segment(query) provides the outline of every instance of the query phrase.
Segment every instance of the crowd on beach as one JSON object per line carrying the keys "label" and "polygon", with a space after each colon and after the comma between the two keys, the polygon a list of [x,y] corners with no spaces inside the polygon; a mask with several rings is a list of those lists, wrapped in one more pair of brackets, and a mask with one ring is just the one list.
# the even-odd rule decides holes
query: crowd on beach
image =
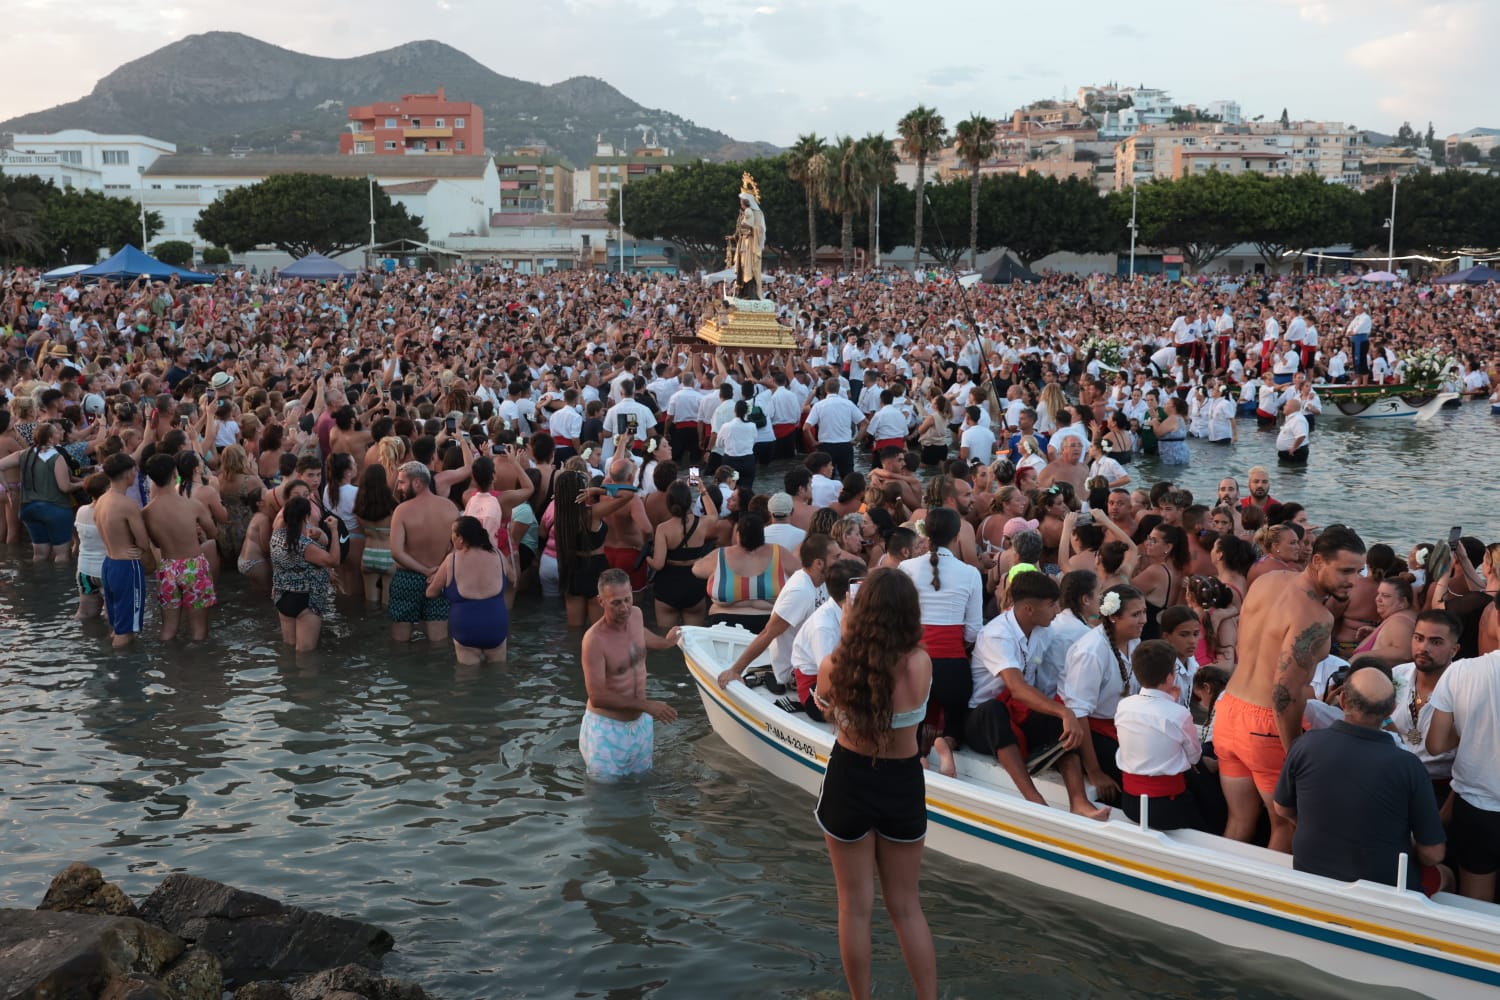
{"label": "crowd on beach", "polygon": [[[562,603],[578,628],[589,701],[580,741],[591,773],[613,778],[650,768],[653,722],[675,719],[673,706],[646,696],[645,650],[673,646],[678,625],[740,624],[757,637],[721,678],[767,685],[784,709],[835,723],[840,738],[818,809],[844,899],[857,899],[877,866],[922,996],[932,952],[914,895],[923,833],[922,760],[950,771],[961,747],[995,758],[1027,798],[1043,802],[1037,775],[1056,772],[1075,812],[1098,818],[1148,807],[1157,828],[1191,827],[1291,852],[1302,870],[1391,883],[1399,850],[1414,850],[1413,882],[1493,901],[1500,856],[1500,546],[1460,532],[1398,552],[1290,496],[1273,497],[1273,470],[1238,466],[1234,447],[1246,409],[1276,428],[1279,462],[1307,462],[1326,384],[1399,382],[1413,350],[1434,348],[1453,358],[1452,380],[1471,397],[1492,392],[1500,294],[1490,286],[1350,285],[1315,277],[1122,280],[1052,276],[1036,284],[973,288],[947,275],[779,275],[766,290],[799,347],[774,354],[711,349],[691,338],[723,293],[693,278],[564,271],[537,277],[486,269],[366,274],[328,285],[236,270],[203,287],[156,281],[44,284],[35,272],[10,272],[0,290],[0,476],[8,557],[67,564],[77,576],[78,618],[106,617],[115,647],[136,641],[153,606],[161,641],[207,641],[220,595],[264,603],[289,648],[317,648],[325,619],[359,608],[380,609],[396,642],[449,643],[461,664],[503,660],[519,592]],[[1145,454],[1166,469],[1189,462],[1188,436],[1225,446],[1216,496],[1132,475]],[[853,993],[860,985],[859,913],[848,913]],[[748,670],[768,650],[772,669]]]}

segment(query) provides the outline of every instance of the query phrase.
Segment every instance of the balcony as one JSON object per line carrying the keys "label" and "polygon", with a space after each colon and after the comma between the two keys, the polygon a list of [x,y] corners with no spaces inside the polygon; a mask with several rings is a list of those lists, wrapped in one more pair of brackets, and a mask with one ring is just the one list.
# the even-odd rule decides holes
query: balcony
{"label": "balcony", "polygon": [[450,138],[453,133],[452,127],[424,127],[420,128],[411,127],[404,129],[403,134],[406,138]]}

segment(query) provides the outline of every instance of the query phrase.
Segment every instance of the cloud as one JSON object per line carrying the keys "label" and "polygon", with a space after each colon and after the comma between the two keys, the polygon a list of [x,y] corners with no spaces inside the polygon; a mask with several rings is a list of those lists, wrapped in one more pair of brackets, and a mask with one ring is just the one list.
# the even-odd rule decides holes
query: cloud
{"label": "cloud", "polygon": [[1105,33],[1113,38],[1141,40],[1147,36],[1134,25],[1124,22],[1110,24]]}
{"label": "cloud", "polygon": [[980,67],[959,65],[945,67],[929,72],[924,81],[927,86],[944,88],[976,82],[981,72]]}
{"label": "cloud", "polygon": [[1500,34],[1500,12],[1488,2],[1425,3],[1410,11],[1400,28],[1365,40],[1347,51],[1347,61],[1367,74],[1381,112],[1416,122],[1437,118],[1466,103],[1474,80],[1482,79],[1488,68],[1490,42]]}

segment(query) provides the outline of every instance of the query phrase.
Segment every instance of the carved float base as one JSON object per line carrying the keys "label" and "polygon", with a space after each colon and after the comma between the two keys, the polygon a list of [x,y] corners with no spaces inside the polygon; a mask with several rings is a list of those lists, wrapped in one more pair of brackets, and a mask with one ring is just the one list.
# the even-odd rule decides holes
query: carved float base
{"label": "carved float base", "polygon": [[717,347],[758,352],[790,351],[798,347],[792,329],[778,322],[773,302],[730,300],[728,304],[700,325],[697,335],[699,341]]}

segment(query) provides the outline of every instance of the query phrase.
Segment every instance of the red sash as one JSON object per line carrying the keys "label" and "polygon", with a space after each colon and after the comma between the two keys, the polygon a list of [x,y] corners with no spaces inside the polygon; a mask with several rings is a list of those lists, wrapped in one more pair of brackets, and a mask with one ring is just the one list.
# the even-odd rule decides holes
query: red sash
{"label": "red sash", "polygon": [[1021,727],[1028,718],[1032,710],[1027,706],[1014,700],[1012,695],[1008,688],[1002,688],[996,698],[1005,706],[1009,715],[1011,730],[1023,759],[1029,756],[1029,744]]}
{"label": "red sash", "polygon": [[797,430],[799,425],[795,423],[790,424],[773,424],[773,432],[776,439],[783,439],[792,436]]}
{"label": "red sash", "polygon": [[1113,719],[1106,719],[1089,716],[1087,720],[1090,729],[1094,732],[1105,736],[1118,743],[1117,729]]}
{"label": "red sash", "polygon": [[552,435],[556,446],[571,448],[573,447],[571,439],[558,435]]}
{"label": "red sash", "polygon": [[923,625],[923,642],[930,657],[934,659],[962,659],[968,657],[964,645],[964,626],[960,624],[951,625]]}
{"label": "red sash", "polygon": [[1135,796],[1173,798],[1186,792],[1186,782],[1183,774],[1171,775],[1156,775],[1146,776],[1122,773],[1122,788],[1126,794]]}
{"label": "red sash", "polygon": [[697,432],[699,428],[698,422],[694,421],[684,421],[680,422],[674,422],[673,426],[675,430]]}
{"label": "red sash", "polygon": [[876,440],[872,449],[877,452],[886,447],[905,447],[905,438],[888,438]]}

